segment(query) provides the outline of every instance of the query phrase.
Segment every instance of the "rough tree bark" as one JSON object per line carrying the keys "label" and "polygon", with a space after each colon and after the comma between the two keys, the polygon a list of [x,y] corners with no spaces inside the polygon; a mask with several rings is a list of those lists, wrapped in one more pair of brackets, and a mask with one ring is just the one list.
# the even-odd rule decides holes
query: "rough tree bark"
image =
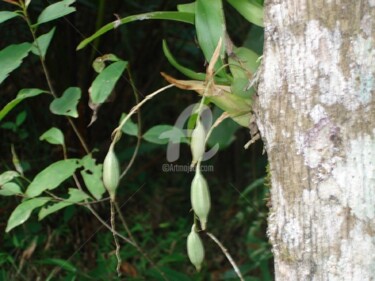
{"label": "rough tree bark", "polygon": [[256,111],[257,121],[269,158],[272,183],[268,234],[273,247],[276,280],[375,280],[375,61],[375,0],[265,0],[265,41],[263,65],[259,87],[259,98]]}

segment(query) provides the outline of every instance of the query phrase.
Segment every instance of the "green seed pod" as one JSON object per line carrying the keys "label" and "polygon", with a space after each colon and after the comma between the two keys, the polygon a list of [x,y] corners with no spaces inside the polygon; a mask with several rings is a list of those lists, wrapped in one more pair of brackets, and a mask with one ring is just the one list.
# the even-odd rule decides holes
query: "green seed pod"
{"label": "green seed pod", "polygon": [[106,156],[103,163],[103,181],[104,185],[108,192],[112,201],[114,201],[116,194],[116,190],[119,184],[120,178],[120,170],[119,163],[114,151],[114,144],[112,143]]}
{"label": "green seed pod", "polygon": [[195,225],[193,225],[190,234],[188,235],[187,242],[187,252],[191,263],[196,267],[197,271],[200,271],[201,267],[204,257],[204,249],[203,244],[199,235],[195,230]]}
{"label": "green seed pod", "polygon": [[193,159],[192,160],[192,166],[196,164],[201,158],[203,155],[205,151],[205,147],[206,131],[198,116],[198,118],[196,122],[196,126],[192,133],[191,140],[191,150]]}
{"label": "green seed pod", "polygon": [[199,169],[197,169],[191,185],[191,202],[194,212],[200,220],[202,230],[205,230],[206,228],[208,214],[210,210],[210,195],[208,186],[206,181]]}

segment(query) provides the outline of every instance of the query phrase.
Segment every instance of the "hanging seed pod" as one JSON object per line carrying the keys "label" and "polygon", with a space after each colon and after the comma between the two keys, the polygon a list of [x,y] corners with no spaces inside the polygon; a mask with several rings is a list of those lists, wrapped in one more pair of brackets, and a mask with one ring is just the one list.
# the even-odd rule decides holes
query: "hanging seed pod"
{"label": "hanging seed pod", "polygon": [[191,165],[193,166],[200,160],[203,155],[205,151],[205,146],[206,132],[204,127],[198,116],[198,118],[196,122],[196,126],[192,133],[191,140],[191,146],[192,158],[192,163]]}
{"label": "hanging seed pod", "polygon": [[103,181],[104,185],[108,192],[112,201],[114,201],[116,194],[116,190],[118,186],[120,179],[120,170],[119,163],[114,151],[114,143],[112,143],[106,156],[103,163]]}
{"label": "hanging seed pod", "polygon": [[196,172],[191,185],[191,202],[194,212],[200,220],[201,228],[203,230],[207,229],[206,228],[208,214],[210,210],[210,195],[207,183],[205,179],[201,173],[198,166]]}
{"label": "hanging seed pod", "polygon": [[190,262],[195,266],[197,271],[200,271],[201,267],[204,257],[204,249],[203,244],[199,235],[195,230],[195,225],[193,225],[190,234],[188,235],[187,242],[187,251]]}

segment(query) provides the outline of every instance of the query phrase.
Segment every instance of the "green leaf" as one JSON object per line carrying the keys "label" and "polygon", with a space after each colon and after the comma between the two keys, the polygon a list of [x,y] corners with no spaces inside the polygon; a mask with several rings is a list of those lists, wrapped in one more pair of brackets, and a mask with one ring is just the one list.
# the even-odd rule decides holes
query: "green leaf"
{"label": "green leaf", "polygon": [[9,46],[5,48],[0,51],[0,84],[7,78],[12,71],[19,67],[23,60],[28,54],[31,48],[31,44],[26,42],[25,43],[9,45]]}
{"label": "green leaf", "polygon": [[102,177],[102,164],[97,164],[95,163],[95,159],[93,159],[91,155],[86,155],[80,162],[84,169],[80,172],[87,188],[94,197],[95,199],[100,200],[103,196],[103,195],[106,191],[106,190],[103,184]]}
{"label": "green leaf", "polygon": [[91,101],[95,104],[100,104],[106,101],[109,96],[113,90],[117,81],[120,77],[127,66],[128,63],[124,61],[119,61],[114,63],[113,63],[105,68],[95,79],[92,84],[89,90]]}
{"label": "green leaf", "polygon": [[165,40],[163,40],[163,50],[164,54],[171,65],[173,66],[179,71],[183,74],[190,78],[194,80],[197,80],[204,81],[206,77],[206,74],[204,73],[199,73],[195,72],[190,69],[183,66],[179,64],[173,56],[169,49]]}
{"label": "green leaf", "polygon": [[[67,271],[72,272],[76,272],[77,270],[77,268],[73,265],[67,261],[61,259],[51,258],[47,258],[37,262],[43,264],[54,265],[59,267]],[[70,280],[75,280],[74,278]]]}
{"label": "green leaf", "polygon": [[54,204],[49,206],[44,206],[40,211],[38,216],[39,220],[43,219],[47,216],[64,208],[71,205],[84,201],[84,200],[89,198],[89,196],[81,190],[73,188],[69,188],[69,197],[65,200]]}
{"label": "green leaf", "polygon": [[44,140],[50,143],[50,144],[63,145],[64,145],[64,136],[61,130],[55,127],[53,127],[51,128],[40,136],[39,140],[43,141]]}
{"label": "green leaf", "polygon": [[[225,23],[223,8],[221,0],[197,0],[196,4],[195,23],[198,41],[201,48],[207,61],[210,61],[215,50],[221,37],[223,41],[221,52],[221,57],[223,58],[225,51],[225,42],[224,44],[226,30]],[[219,59],[215,65],[215,69],[217,69],[223,65],[222,61]]]}
{"label": "green leaf", "polygon": [[77,107],[79,100],[81,96],[81,92],[80,88],[76,87],[69,87],[63,94],[60,98],[58,98],[54,99],[50,105],[50,111],[55,114],[58,115],[63,115],[70,116],[76,118],[78,117]]}
{"label": "green leaf", "polygon": [[151,128],[143,135],[143,139],[149,142],[157,144],[166,144],[170,141],[174,143],[188,143],[185,135],[179,128],[169,125],[158,125]]}
{"label": "green leaf", "polygon": [[15,178],[20,176],[20,174],[18,172],[14,171],[7,171],[5,172],[0,175],[0,186],[1,186],[9,182]]}
{"label": "green leaf", "polygon": [[18,184],[11,182],[9,182],[5,184],[0,188],[0,195],[3,196],[10,196],[20,194],[22,194],[22,192]]}
{"label": "green leaf", "polygon": [[170,20],[187,23],[194,24],[194,14],[190,13],[176,12],[171,12],[165,11],[167,12],[153,12],[136,15],[129,16],[120,20],[121,21],[116,21],[109,23],[101,28],[91,36],[82,41],[78,46],[77,51],[83,48],[91,42],[102,35],[113,29],[118,27],[118,25],[124,24],[135,21],[150,20],[154,19],[163,20]]}
{"label": "green leaf", "polygon": [[78,159],[69,159],[65,160],[61,160],[50,165],[43,170],[39,173],[38,173],[34,179],[28,187],[25,194],[29,197],[35,197],[39,195],[46,190],[50,190],[54,189],[60,185],[64,181],[73,175],[75,171],[80,165]]}
{"label": "green leaf", "polygon": [[103,71],[105,67],[105,62],[108,61],[116,62],[122,60],[120,59],[116,56],[113,54],[106,54],[102,56],[96,58],[93,63],[92,66],[97,73],[99,73]]}
{"label": "green leaf", "polygon": [[7,226],[5,231],[8,232],[17,226],[18,226],[24,223],[30,217],[31,213],[34,209],[42,206],[52,199],[48,197],[40,197],[38,198],[34,198],[23,202],[15,208],[15,209],[12,213],[8,221]]}
{"label": "green leaf", "polygon": [[25,99],[37,96],[43,93],[47,93],[46,91],[38,89],[22,89],[17,95],[17,97],[8,103],[0,112],[0,121],[16,106],[22,101]]}
{"label": "green leaf", "polygon": [[76,11],[75,7],[71,7],[69,6],[75,2],[75,0],[64,0],[59,2],[58,2],[51,5],[44,9],[39,16],[37,22],[36,26],[37,25],[51,21],[65,16]]}
{"label": "green leaf", "polygon": [[[44,58],[45,56],[50,43],[55,31],[55,27],[53,27],[49,32],[38,37],[34,43],[33,43],[31,51],[36,55],[40,55]],[[38,50],[37,46],[38,44],[39,48]],[[39,51],[40,48],[41,54]]]}
{"label": "green leaf", "polygon": [[14,12],[8,11],[0,11],[0,24],[6,21],[21,15]]}
{"label": "green leaf", "polygon": [[195,13],[195,10],[196,2],[191,2],[193,3],[181,4],[177,5],[177,10],[180,12]]}
{"label": "green leaf", "polygon": [[[138,127],[136,123],[135,123],[129,118],[126,122],[121,129],[123,133],[134,136],[138,136]],[[123,113],[121,117],[120,122],[121,123],[124,118],[125,118],[127,114]]]}
{"label": "green leaf", "polygon": [[263,6],[258,3],[254,0],[227,0],[245,19],[254,24],[258,26],[263,27],[264,26],[263,21]]}

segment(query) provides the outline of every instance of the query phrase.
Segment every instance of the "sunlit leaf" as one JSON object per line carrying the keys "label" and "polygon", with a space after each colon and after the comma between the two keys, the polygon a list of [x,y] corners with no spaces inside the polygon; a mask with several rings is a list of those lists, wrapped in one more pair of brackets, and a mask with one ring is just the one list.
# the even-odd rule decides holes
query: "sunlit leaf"
{"label": "sunlit leaf", "polygon": [[[46,53],[50,43],[55,31],[55,27],[53,27],[49,32],[40,36],[35,40],[37,41],[33,43],[31,51],[36,55],[40,55],[43,57],[45,57]],[[39,50],[37,46],[37,44],[39,46]],[[40,48],[40,53],[39,51]]]}
{"label": "sunlit leaf", "polygon": [[191,2],[193,3],[181,4],[177,5],[177,10],[180,12],[192,13],[193,15],[195,12],[195,10],[196,2]]}
{"label": "sunlit leaf", "polygon": [[71,87],[67,89],[66,89],[62,96],[59,98],[54,99],[50,105],[50,111],[55,114],[58,115],[63,115],[70,116],[76,118],[78,117],[77,107],[79,100],[81,96],[81,92],[80,88],[76,87]]}
{"label": "sunlit leaf", "polygon": [[51,190],[57,188],[62,182],[71,177],[77,168],[80,167],[79,160],[77,159],[69,159],[65,160],[61,160],[50,165],[36,175],[36,176],[30,184],[25,192],[28,197],[35,197],[39,195],[46,190]]}
{"label": "sunlit leaf", "polygon": [[61,130],[55,127],[53,127],[51,128],[40,136],[39,140],[44,140],[52,144],[60,145],[64,145],[64,136]]}
{"label": "sunlit leaf", "polygon": [[95,199],[100,200],[105,192],[106,192],[106,190],[103,184],[102,177],[102,164],[96,164],[95,159],[93,159],[91,155],[86,155],[81,161],[81,165],[83,166],[83,170],[81,172],[82,177],[87,188],[94,197]]}
{"label": "sunlit leaf", "polygon": [[14,12],[8,11],[0,11],[0,24],[6,21],[21,15]]}
{"label": "sunlit leaf", "polygon": [[12,213],[8,221],[7,226],[5,231],[8,232],[14,228],[22,224],[26,221],[27,221],[30,216],[32,211],[36,208],[40,207],[47,203],[47,202],[52,199],[48,197],[38,197],[40,198],[35,198],[25,201],[18,205]]}
{"label": "sunlit leaf", "polygon": [[10,196],[18,194],[22,194],[22,192],[20,186],[17,184],[12,182],[8,182],[1,186],[0,187],[0,195],[3,196]]}
{"label": "sunlit leaf", "polygon": [[69,192],[69,197],[65,200],[54,204],[49,206],[44,206],[40,211],[38,216],[39,220],[43,219],[47,216],[60,210],[68,206],[84,201],[84,200],[89,198],[89,196],[81,190],[73,188],[70,188],[68,194]]}
{"label": "sunlit leaf", "polygon": [[[136,15],[129,16],[124,18],[120,20],[120,24],[124,24],[135,21],[150,20],[154,19],[163,20],[169,20],[182,22],[187,23],[194,24],[194,14],[190,13],[176,12],[171,12],[165,11],[167,12],[153,12]],[[113,29],[118,27],[118,21],[116,20],[106,25],[101,28],[91,36],[82,41],[78,46],[77,50],[84,48],[88,44],[97,38],[109,31]]]}
{"label": "sunlit leaf", "polygon": [[0,174],[0,186],[4,185],[4,184],[9,182],[15,178],[20,176],[20,174],[18,172],[14,171],[7,171]]}
{"label": "sunlit leaf", "polygon": [[51,5],[47,7],[43,10],[39,16],[37,22],[36,26],[37,25],[51,21],[65,16],[76,11],[76,8],[69,6],[75,2],[75,0],[64,0],[59,2],[58,2]]}
{"label": "sunlit leaf", "polygon": [[258,3],[254,0],[227,0],[245,19],[254,24],[262,27],[264,26],[263,21],[263,6]]}
{"label": "sunlit leaf", "polygon": [[114,89],[116,83],[120,77],[127,66],[127,62],[123,61],[119,61],[113,63],[105,68],[95,79],[92,84],[89,90],[90,94],[91,100],[94,104],[100,104],[106,101],[106,100]]}
{"label": "sunlit leaf", "polygon": [[47,93],[46,91],[38,89],[22,89],[18,94],[16,97],[16,98],[11,101],[0,110],[0,121],[17,105],[22,101],[25,99],[37,96],[43,93]]}
{"label": "sunlit leaf", "polygon": [[30,50],[31,46],[31,44],[26,42],[25,43],[9,45],[9,46],[5,48],[0,51],[0,84],[5,80],[12,71],[19,67],[23,60],[28,54]]}

